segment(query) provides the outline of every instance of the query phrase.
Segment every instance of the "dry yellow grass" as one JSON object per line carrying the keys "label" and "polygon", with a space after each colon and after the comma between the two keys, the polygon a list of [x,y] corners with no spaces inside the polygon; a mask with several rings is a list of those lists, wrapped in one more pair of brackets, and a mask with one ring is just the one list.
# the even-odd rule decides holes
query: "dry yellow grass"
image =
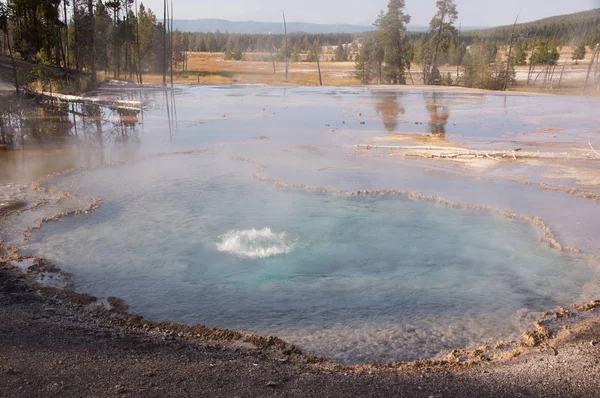
{"label": "dry yellow grass", "polygon": [[[302,86],[315,86],[319,84],[318,72],[316,63],[300,62],[290,64],[288,80],[285,79],[285,63],[276,62],[274,74],[273,65],[269,60],[270,54],[250,54],[245,61],[225,61],[223,53],[190,53],[187,73],[175,73],[174,83],[197,84],[254,84]],[[351,86],[361,84],[354,76],[354,62],[339,63],[335,62],[322,62],[321,66],[324,85],[333,86]],[[162,76],[157,74],[143,76],[146,83],[162,83]]]}
{"label": "dry yellow grass", "polygon": [[[261,84],[275,86],[318,86],[319,80],[316,62],[294,62],[290,64],[288,80],[285,79],[285,64],[281,62],[276,62],[274,74],[270,53],[246,53],[244,61],[225,61],[223,53],[189,53],[188,72],[179,72],[174,74],[174,82],[178,84],[205,84],[210,85],[233,84]],[[354,77],[354,62],[328,62],[324,60],[332,58],[330,54],[322,55],[321,67],[323,78],[323,84],[327,86],[357,86],[361,84],[359,80]],[[517,85],[510,90],[537,93],[541,92],[546,93],[568,95],[580,95],[583,79],[564,79],[561,89],[557,89],[556,85],[543,87],[539,84],[535,86],[527,86],[520,76]],[[563,61],[567,59],[567,72],[571,73],[575,72],[586,73],[591,57],[589,50],[586,59],[577,65],[571,60],[572,48],[564,46],[561,50],[561,59],[555,75],[555,81],[561,70]],[[413,65],[407,79],[408,84],[422,85],[422,74],[420,65]],[[144,75],[144,83],[162,84],[162,75],[158,74]],[[456,66],[440,66],[442,74],[451,73],[455,79]],[[599,95],[600,91],[589,88],[587,95]],[[518,72],[527,74],[528,67],[517,67]]]}

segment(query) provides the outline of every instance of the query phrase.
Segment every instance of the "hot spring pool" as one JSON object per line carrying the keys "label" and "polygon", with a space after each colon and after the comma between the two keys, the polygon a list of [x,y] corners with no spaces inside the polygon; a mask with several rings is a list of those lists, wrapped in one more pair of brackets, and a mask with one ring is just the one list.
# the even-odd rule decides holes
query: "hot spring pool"
{"label": "hot spring pool", "polygon": [[275,335],[313,354],[325,355],[343,363],[382,362],[428,358],[462,348],[519,335],[537,312],[576,301],[593,271],[579,258],[558,253],[539,242],[539,234],[532,225],[488,212],[456,208],[399,196],[353,196],[286,188],[250,177],[255,165],[208,153],[200,154],[156,157],[126,165],[81,172],[53,179],[48,185],[82,195],[101,196],[105,205],[91,215],[66,218],[35,233],[25,249],[53,261],[66,272],[73,273],[77,289],[103,298],[114,296],[125,299],[132,310],[148,318],[243,330],[264,335]]}

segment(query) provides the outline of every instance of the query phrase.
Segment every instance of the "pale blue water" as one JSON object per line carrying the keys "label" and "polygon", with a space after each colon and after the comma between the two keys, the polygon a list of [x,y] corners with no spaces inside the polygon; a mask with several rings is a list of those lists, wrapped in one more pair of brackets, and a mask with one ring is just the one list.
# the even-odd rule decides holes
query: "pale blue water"
{"label": "pale blue water", "polygon": [[[339,188],[343,190],[388,189],[408,190],[478,205],[488,205],[544,219],[562,243],[582,248],[587,254],[599,254],[600,216],[596,202],[512,181],[510,172],[541,177],[542,170],[515,163],[512,170],[464,170],[455,164],[390,157],[386,151],[357,151],[353,145],[393,133],[424,135],[431,131],[432,118],[447,111],[446,140],[474,147],[499,148],[528,147],[537,150],[539,141],[577,146],[598,140],[599,100],[584,98],[530,97],[358,89],[233,87],[177,88],[173,93],[149,90],[116,95],[144,101],[144,111],[73,107],[58,141],[77,144],[41,157],[22,151],[0,158],[0,181],[30,181],[51,171],[138,158],[162,152],[203,149],[202,154],[153,157],[123,166],[81,172],[51,180],[48,186],[104,199],[103,208],[89,215],[66,218],[36,231],[24,250],[49,258],[74,277],[77,290],[101,297],[122,296],[135,312],[151,319],[203,324],[278,336],[303,349],[348,363],[421,359],[520,335],[540,312],[598,296],[598,269],[584,259],[553,251],[539,241],[539,231],[524,222],[509,220],[494,213],[454,208],[400,197],[353,197],[284,188],[252,178],[258,164],[233,159],[246,157],[264,164],[262,175],[296,183]],[[63,210],[85,205],[55,199],[35,212],[26,212],[0,233],[3,239],[22,241],[24,227]],[[44,143],[44,132],[55,132],[52,123],[24,127],[25,145]],[[562,130],[534,132],[548,127]]]}
{"label": "pale blue water", "polygon": [[154,320],[166,320],[236,329],[281,337],[310,352],[328,356],[345,363],[422,359],[443,354],[456,347],[467,347],[520,334],[531,317],[529,312],[547,310],[576,300],[593,271],[582,261],[550,250],[539,242],[537,231],[529,224],[513,221],[491,213],[460,209],[399,197],[351,197],[289,189],[251,178],[248,173],[256,170],[253,165],[209,152],[202,154],[158,157],[128,165],[79,173],[52,181],[52,185],[75,193],[103,197],[105,206],[88,216],[68,218],[35,234],[27,249],[56,262],[65,271],[73,273],[77,289],[102,297],[123,297],[135,312]]}

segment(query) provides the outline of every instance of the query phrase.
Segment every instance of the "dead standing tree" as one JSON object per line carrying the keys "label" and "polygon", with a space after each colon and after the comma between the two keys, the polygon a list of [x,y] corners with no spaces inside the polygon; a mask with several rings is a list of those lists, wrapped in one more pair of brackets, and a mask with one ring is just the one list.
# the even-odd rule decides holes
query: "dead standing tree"
{"label": "dead standing tree", "polygon": [[528,73],[527,84],[529,87],[532,76],[532,75],[535,71],[535,56],[536,42],[536,38],[534,38],[532,45],[532,49],[531,54],[529,60],[529,68]]}
{"label": "dead standing tree", "polygon": [[315,40],[313,47],[314,47],[314,53],[318,69],[319,79],[319,85],[323,87],[323,83],[321,71],[319,57],[319,53],[321,48],[320,44],[318,40]]}
{"label": "dead standing tree", "polygon": [[[79,65],[79,57],[78,44],[77,46],[78,40],[78,27],[76,26],[77,4],[77,0],[72,0],[72,19],[71,24],[73,27],[73,38],[75,43],[73,48],[74,52],[75,68],[78,72],[80,70]],[[109,7],[109,4],[105,4]]]}
{"label": "dead standing tree", "polygon": [[114,73],[113,75],[115,80],[119,79],[120,71],[120,46],[118,34],[120,22],[119,19],[119,13],[121,6],[121,2],[116,0],[108,2],[104,4],[108,7],[113,9],[113,14],[114,34],[113,41],[113,47]]}
{"label": "dead standing tree", "polygon": [[582,95],[585,95],[585,93],[589,80],[590,75],[593,69],[594,63],[599,61],[596,59],[599,57],[600,53],[600,43],[597,43],[594,50],[592,56],[586,77],[583,87],[582,91]]}
{"label": "dead standing tree", "polygon": [[89,36],[90,44],[90,53],[91,75],[91,83],[94,88],[97,84],[96,67],[96,57],[95,38],[94,15],[94,11],[93,0],[88,0],[88,11],[90,23],[90,38]]}
{"label": "dead standing tree", "polygon": [[[460,67],[461,61],[464,56],[462,56],[458,55],[456,62],[456,83],[458,86],[458,81],[460,77]],[[458,35],[459,40],[460,38],[462,33],[462,20],[459,24]],[[412,79],[412,74],[411,76],[411,81]],[[414,82],[413,80],[413,84],[414,86]],[[460,44],[460,39],[459,41]],[[409,71],[410,73],[410,68]]]}
{"label": "dead standing tree", "polygon": [[[511,34],[508,54],[507,65],[505,76],[505,79],[503,83],[503,89],[504,91],[508,90],[510,70],[512,59],[512,53],[514,42],[514,38],[516,27],[520,13],[516,17]],[[458,75],[457,73],[457,77],[458,79]]]}
{"label": "dead standing tree", "polygon": [[139,13],[138,2],[139,1],[135,0],[135,7],[136,29],[136,44],[135,42],[136,47],[137,63],[137,68],[138,78],[139,84],[143,84],[143,80],[141,64],[140,47],[140,43],[139,38],[140,40],[139,23]]}
{"label": "dead standing tree", "polygon": [[170,4],[169,27],[169,56],[170,62],[169,60],[170,70],[170,83],[172,89],[174,84],[173,79],[173,64],[174,52],[173,29],[173,4],[172,0],[171,0]]}
{"label": "dead standing tree", "polygon": [[287,29],[287,25],[284,11],[283,13],[284,31],[284,51],[285,71],[285,80],[288,81],[289,66],[288,47]]}
{"label": "dead standing tree", "polygon": [[600,44],[599,42],[597,52],[595,66],[594,77],[596,80],[597,86],[597,90],[600,91]]}
{"label": "dead standing tree", "polygon": [[9,51],[9,55],[11,60],[14,78],[14,83],[17,96],[20,94],[19,87],[19,82],[17,69],[15,61],[11,44],[11,39],[9,23],[9,15],[10,9],[4,4],[0,3],[0,29],[4,35],[5,41]]}
{"label": "dead standing tree", "polygon": [[63,22],[64,26],[65,44],[65,48],[63,52],[65,57],[64,64],[65,69],[68,70],[69,68],[69,23],[67,13],[67,0],[63,0]]}
{"label": "dead standing tree", "polygon": [[269,50],[271,58],[273,69],[273,74],[276,74],[276,67],[275,58],[273,52],[273,48],[269,47]]}
{"label": "dead standing tree", "polygon": [[558,89],[560,89],[565,69],[566,69],[567,62],[566,58],[565,60],[561,72],[558,83]]}
{"label": "dead standing tree", "polygon": [[163,24],[162,29],[163,27],[163,52],[162,57],[163,55],[162,70],[163,74],[162,85],[166,87],[167,64],[167,43],[166,39],[167,25],[167,0],[163,0]]}

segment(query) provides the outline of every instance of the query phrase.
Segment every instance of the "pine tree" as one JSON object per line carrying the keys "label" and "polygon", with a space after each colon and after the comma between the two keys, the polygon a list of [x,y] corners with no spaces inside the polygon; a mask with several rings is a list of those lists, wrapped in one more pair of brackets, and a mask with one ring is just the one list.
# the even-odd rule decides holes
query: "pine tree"
{"label": "pine tree", "polygon": [[522,66],[527,64],[527,48],[526,43],[522,42],[523,41],[519,41],[515,44],[514,49],[514,63],[517,65]]}
{"label": "pine tree", "polygon": [[356,57],[355,64],[355,76],[364,84],[369,84],[375,81],[379,82],[381,85],[382,77],[382,67],[384,60],[384,52],[380,45],[376,41],[372,36],[365,41]]}
{"label": "pine tree", "polygon": [[348,60],[348,56],[346,50],[345,50],[341,40],[340,40],[337,47],[335,51],[335,61],[338,62],[345,62]]}
{"label": "pine tree", "polygon": [[438,62],[441,50],[447,51],[450,39],[456,32],[454,24],[458,17],[458,13],[456,5],[453,0],[438,0],[436,4],[437,6],[437,11],[430,23],[430,31],[431,35],[430,48],[428,52],[428,57],[423,64],[424,80],[425,84],[433,84],[438,85],[442,83],[441,75],[438,68]]}
{"label": "pine tree", "polygon": [[573,59],[576,63],[577,66],[579,60],[584,60],[587,53],[587,52],[585,44],[581,44],[575,48],[572,55],[572,61]]}
{"label": "pine tree", "polygon": [[383,76],[385,81],[390,84],[406,84],[407,53],[406,26],[410,21],[410,16],[405,13],[405,0],[390,0],[387,13],[382,12],[374,25],[378,27],[377,38],[378,44],[382,47],[384,64],[383,71]]}

